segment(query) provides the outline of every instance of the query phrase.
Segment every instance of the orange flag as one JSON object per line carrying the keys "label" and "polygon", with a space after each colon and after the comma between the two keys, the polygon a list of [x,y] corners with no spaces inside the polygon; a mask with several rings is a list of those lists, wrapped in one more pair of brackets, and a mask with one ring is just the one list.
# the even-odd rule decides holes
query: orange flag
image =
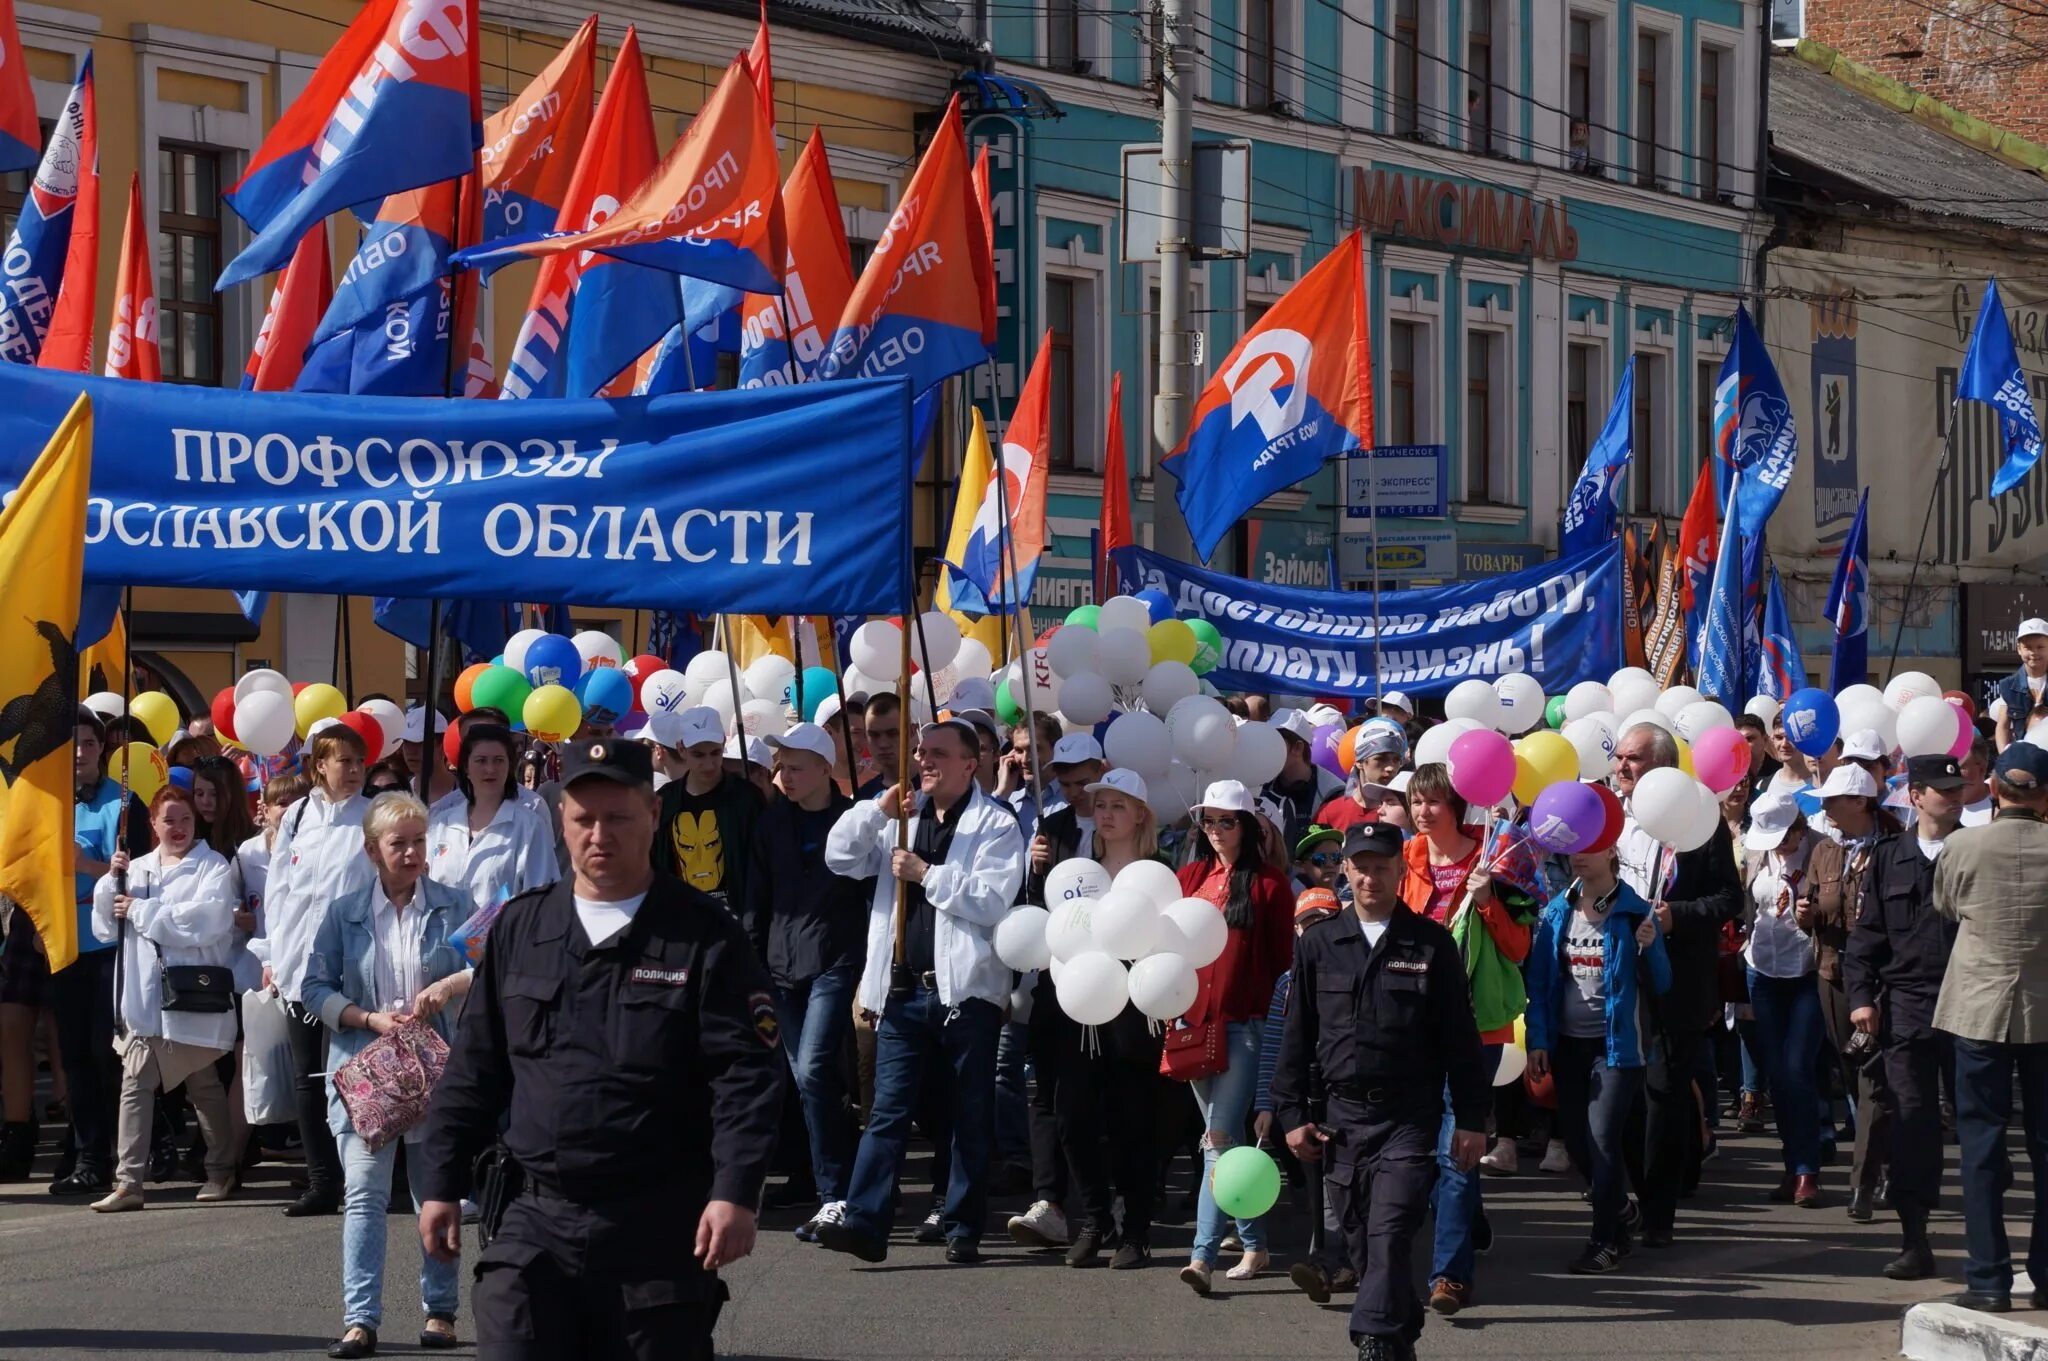
{"label": "orange flag", "polygon": [[1103,468],[1103,497],[1101,517],[1102,555],[1097,574],[1097,601],[1105,600],[1117,593],[1112,587],[1115,573],[1110,565],[1110,555],[1115,549],[1135,544],[1130,503],[1130,489],[1126,467],[1126,444],[1121,415],[1122,377],[1119,371],[1112,376]]}
{"label": "orange flag", "polygon": [[153,289],[153,255],[143,213],[138,173],[132,172],[125,225],[115,279],[116,293],[108,340],[105,376],[160,382],[161,376],[157,305]]}

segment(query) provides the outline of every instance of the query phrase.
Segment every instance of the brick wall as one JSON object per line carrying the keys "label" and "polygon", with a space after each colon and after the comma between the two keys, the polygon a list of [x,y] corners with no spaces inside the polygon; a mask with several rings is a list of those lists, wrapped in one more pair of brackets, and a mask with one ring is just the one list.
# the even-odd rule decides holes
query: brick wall
{"label": "brick wall", "polygon": [[2048,0],[1805,0],[1805,35],[1882,74],[1973,116],[2037,142],[2048,142]]}

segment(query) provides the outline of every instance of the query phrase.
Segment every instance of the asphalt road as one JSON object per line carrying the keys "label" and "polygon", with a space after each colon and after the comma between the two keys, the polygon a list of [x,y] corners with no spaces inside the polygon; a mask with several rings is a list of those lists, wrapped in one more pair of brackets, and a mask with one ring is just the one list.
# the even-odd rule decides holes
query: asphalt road
{"label": "asphalt road", "polygon": [[[1841,1208],[1839,1171],[1830,1181],[1832,1205],[1813,1211],[1769,1204],[1763,1197],[1776,1178],[1774,1140],[1730,1138],[1698,1197],[1682,1205],[1679,1243],[1664,1252],[1639,1251],[1613,1276],[1580,1279],[1562,1270],[1583,1240],[1588,1215],[1568,1179],[1531,1172],[1486,1182],[1496,1245],[1480,1262],[1477,1303],[1454,1320],[1432,1320],[1419,1347],[1422,1357],[1729,1357],[1876,1358],[1895,1354],[1904,1307],[1959,1287],[1961,1224],[1952,1209],[1934,1224],[1945,1282],[1889,1283],[1877,1271],[1897,1248],[1893,1224],[1852,1225]],[[1191,1225],[1171,1222],[1156,1232],[1154,1266],[1136,1273],[1067,1270],[1056,1256],[1013,1248],[993,1220],[983,1265],[959,1269],[900,1233],[887,1262],[870,1268],[792,1240],[795,1211],[767,1215],[756,1255],[727,1273],[734,1297],[718,1332],[721,1355],[764,1358],[1263,1358],[1348,1357],[1345,1296],[1320,1309],[1289,1287],[1283,1266],[1303,1240],[1303,1222],[1285,1194],[1272,1237],[1282,1270],[1241,1286],[1217,1276],[1218,1294],[1199,1300],[1174,1278]],[[287,1220],[278,1213],[289,1169],[267,1165],[232,1203],[196,1205],[190,1183],[153,1188],[145,1213],[105,1217],[50,1199],[38,1183],[0,1188],[0,1357],[317,1355],[339,1330],[339,1219]],[[392,1215],[383,1352],[409,1353],[422,1316],[411,1284],[418,1251],[410,1217]],[[2016,1209],[2031,1191],[2021,1158]]]}

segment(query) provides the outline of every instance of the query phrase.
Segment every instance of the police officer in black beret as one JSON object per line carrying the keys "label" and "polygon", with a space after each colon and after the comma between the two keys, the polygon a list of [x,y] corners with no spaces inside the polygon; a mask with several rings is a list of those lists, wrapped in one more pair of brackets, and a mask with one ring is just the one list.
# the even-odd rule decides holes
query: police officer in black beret
{"label": "police officer in black beret", "polygon": [[[1462,960],[1448,929],[1404,906],[1399,895],[1405,868],[1399,830],[1388,824],[1365,824],[1351,828],[1342,849],[1353,909],[1305,929],[1297,944],[1288,1009],[1272,1089],[1276,1118],[1298,1158],[1325,1161],[1325,1189],[1361,1274],[1350,1323],[1359,1361],[1408,1361],[1425,1320],[1412,1269],[1412,1244],[1428,1209],[1447,1079],[1455,1121],[1451,1152],[1459,1167],[1472,1167],[1486,1147],[1484,1129],[1492,1095]],[[1324,1123],[1312,1123],[1308,1106],[1310,1064],[1318,1066],[1328,1098]]]}
{"label": "police officer in black beret", "polygon": [[536,1361],[542,1358],[707,1358],[725,1290],[715,1271],[752,1251],[756,1206],[776,1139],[788,1065],[781,1048],[769,979],[735,918],[710,897],[651,867],[657,813],[649,750],[641,744],[605,738],[575,742],[563,755],[561,816],[574,878],[509,900],[493,926],[442,1081],[434,1094],[414,1178],[423,1201],[419,1229],[429,1252],[451,1258],[459,1249],[462,1198],[472,1193],[472,1164],[499,1136],[517,1169],[502,1218],[477,1261],[474,1295],[479,1357]]}

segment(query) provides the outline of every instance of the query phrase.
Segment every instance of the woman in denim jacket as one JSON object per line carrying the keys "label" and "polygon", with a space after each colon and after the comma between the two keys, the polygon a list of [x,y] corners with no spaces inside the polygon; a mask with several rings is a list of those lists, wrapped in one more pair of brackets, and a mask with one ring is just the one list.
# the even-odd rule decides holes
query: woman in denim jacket
{"label": "woman in denim jacket", "polygon": [[[466,993],[470,979],[463,952],[447,939],[473,910],[466,893],[425,878],[428,810],[413,794],[392,791],[375,799],[363,821],[365,849],[377,875],[371,887],[343,895],[329,906],[314,940],[302,989],[303,1002],[328,1028],[329,1124],[337,1139],[345,1180],[343,1238],[344,1333],[327,1354],[346,1359],[375,1355],[387,1241],[386,1214],[397,1144],[374,1150],[356,1133],[330,1079],[335,1070],[408,1018],[427,1021],[447,1039],[448,1004]],[[423,1257],[421,1286],[427,1322],[419,1341],[424,1348],[456,1346],[454,1323],[458,1297],[458,1265]]]}

